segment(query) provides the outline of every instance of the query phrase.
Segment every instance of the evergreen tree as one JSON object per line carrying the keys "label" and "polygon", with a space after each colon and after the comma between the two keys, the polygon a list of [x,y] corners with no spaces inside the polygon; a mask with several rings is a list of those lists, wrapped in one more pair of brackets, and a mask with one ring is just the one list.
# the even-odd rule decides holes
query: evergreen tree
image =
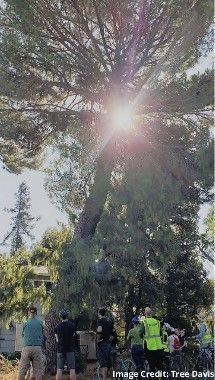
{"label": "evergreen tree", "polygon": [[207,217],[205,221],[206,226],[207,230],[206,231],[210,240],[213,242],[214,241],[215,233],[215,208],[214,204],[211,204],[209,212]]}
{"label": "evergreen tree", "polygon": [[[212,122],[211,111],[213,100],[213,75],[210,71],[190,77],[186,76],[186,70],[194,65],[200,56],[207,54],[211,47],[211,30],[213,2],[204,0],[165,1],[161,0],[144,1],[124,0],[118,2],[94,0],[72,1],[35,0],[28,1],[7,0],[1,13],[2,29],[0,70],[2,78],[1,95],[1,139],[0,146],[2,159],[8,170],[18,171],[25,167],[38,167],[40,151],[48,144],[53,144],[59,137],[64,139],[63,144],[73,141],[73,147],[69,150],[71,164],[74,160],[87,169],[79,171],[86,180],[83,187],[82,210],[70,247],[66,246],[61,275],[61,290],[65,301],[83,304],[83,290],[88,289],[94,275],[92,269],[97,251],[92,240],[103,212],[105,203],[110,195],[112,183],[118,168],[122,169],[131,160],[130,173],[135,173],[137,162],[131,158],[138,153],[141,158],[150,157],[155,169],[159,163],[160,173],[164,173],[162,186],[166,186],[165,175],[175,184],[174,189],[178,189],[176,195],[180,197],[180,182],[187,182],[188,189],[193,179],[191,175],[199,165],[199,152],[208,152],[210,145],[209,128]],[[119,131],[115,124],[113,113],[116,105],[123,109],[130,106],[134,115],[133,128],[130,132]],[[159,243],[153,247],[154,255],[162,261],[163,247],[159,238],[160,230],[152,221],[152,234],[157,234]],[[200,175],[197,182],[198,191],[205,195]],[[146,213],[152,218],[150,204],[144,204]],[[141,181],[144,185],[144,170]]]}
{"label": "evergreen tree", "polygon": [[14,207],[6,210],[11,216],[11,230],[7,234],[4,239],[2,244],[6,244],[9,240],[11,248],[10,251],[12,255],[16,253],[18,249],[22,247],[25,243],[27,238],[33,239],[32,230],[34,228],[35,224],[39,219],[31,216],[29,210],[30,212],[30,199],[29,190],[25,182],[22,182],[19,187],[17,192],[15,195],[15,199],[16,199]]}
{"label": "evergreen tree", "polygon": [[[186,70],[194,65],[200,57],[211,49],[211,30],[213,2],[201,0],[168,1],[156,0],[148,1],[124,0],[117,3],[113,1],[45,1],[7,0],[2,7],[1,17],[2,31],[0,68],[2,77],[1,96],[1,141],[0,146],[2,159],[8,170],[18,171],[25,167],[36,167],[39,163],[39,154],[45,146],[60,136],[74,141],[74,148],[70,152],[72,161],[74,154],[77,158],[77,146],[81,151],[78,159],[82,161],[86,154],[92,176],[87,174],[87,189],[83,209],[75,235],[80,238],[86,239],[93,236],[101,216],[110,186],[112,172],[121,159],[125,147],[129,146],[127,154],[136,150],[138,144],[144,152],[146,140],[150,145],[152,157],[157,141],[156,149],[163,146],[159,138],[165,139],[166,161],[171,162],[171,154],[178,155],[178,164],[185,159],[184,149],[180,150],[180,139],[176,148],[172,145],[171,135],[185,129],[185,137],[192,132],[193,142],[192,150],[207,134],[205,126],[210,123],[213,86],[213,76],[210,71],[190,78],[186,77]],[[116,105],[123,106],[132,105],[135,118],[135,130],[130,134],[119,133],[113,121],[113,111]]]}

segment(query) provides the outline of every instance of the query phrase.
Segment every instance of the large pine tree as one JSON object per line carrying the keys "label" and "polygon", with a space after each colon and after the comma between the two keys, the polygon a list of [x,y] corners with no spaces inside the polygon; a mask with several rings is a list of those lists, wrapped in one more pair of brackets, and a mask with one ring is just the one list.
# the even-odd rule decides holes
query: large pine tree
{"label": "large pine tree", "polygon": [[[211,27],[213,16],[213,2],[209,0],[119,0],[92,0],[5,0],[1,11],[2,36],[0,44],[1,53],[0,70],[2,81],[0,92],[1,111],[0,134],[0,151],[3,162],[9,170],[18,172],[24,167],[37,167],[39,163],[39,153],[47,146],[63,138],[65,143],[72,141],[73,145],[69,152],[72,164],[67,168],[73,171],[73,161],[83,164],[86,169],[86,190],[82,199],[82,211],[74,235],[74,240],[67,252],[65,259],[66,275],[62,272],[62,285],[73,290],[73,299],[79,299],[84,286],[88,287],[87,276],[92,259],[91,239],[95,233],[110,191],[116,168],[124,166],[126,160],[138,153],[141,157],[150,156],[155,168],[157,162],[176,183],[192,180],[191,174],[198,164],[199,147],[204,153],[208,150],[210,137],[208,128],[211,124],[211,109],[213,101],[213,76],[211,71],[188,78],[185,72],[194,65],[202,55],[207,54],[211,47]],[[133,114],[133,129],[127,132],[117,130],[113,113],[116,105],[124,110],[131,106]],[[199,191],[204,194],[200,177],[197,184]],[[135,161],[131,160],[130,170],[135,171]],[[82,270],[83,278],[79,281],[78,273]],[[74,294],[74,280],[78,285]],[[149,205],[144,206],[149,213]]]}
{"label": "large pine tree", "polygon": [[[210,50],[213,2],[203,0],[165,1],[159,0],[93,1],[7,0],[2,7],[1,18],[2,30],[0,67],[2,80],[0,93],[1,99],[0,149],[3,162],[9,170],[18,171],[26,166],[35,168],[39,163],[39,152],[54,138],[64,137],[73,139],[74,145],[70,152],[71,160],[77,152],[77,147],[81,148],[80,158],[84,153],[88,158],[88,163],[93,174],[89,179],[87,197],[76,233],[76,237],[85,238],[92,237],[100,218],[110,185],[111,175],[123,152],[130,154],[138,148],[144,153],[146,147],[150,147],[152,158],[157,159],[156,151],[165,149],[166,161],[171,161],[173,155],[178,163],[185,160],[185,153],[181,138],[193,140],[188,149],[194,149],[207,139],[206,125],[210,122],[213,80],[211,72],[191,78],[186,77],[186,70],[194,65],[200,57]],[[116,105],[124,107],[132,106],[135,119],[135,129],[130,133],[120,133],[114,125],[113,110]],[[179,138],[176,148],[172,143],[173,134]],[[171,170],[178,171],[176,166]]]}

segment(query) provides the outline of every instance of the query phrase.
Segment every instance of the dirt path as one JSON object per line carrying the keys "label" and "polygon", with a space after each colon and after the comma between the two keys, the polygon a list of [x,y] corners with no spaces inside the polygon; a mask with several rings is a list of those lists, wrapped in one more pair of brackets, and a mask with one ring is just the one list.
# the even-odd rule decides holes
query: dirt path
{"label": "dirt path", "polygon": [[[77,380],[95,380],[96,364],[89,364],[86,369],[85,373],[77,375]],[[0,380],[16,380],[17,378],[17,373],[15,370],[14,372],[6,375],[0,374]],[[55,380],[55,376],[50,376],[46,375],[45,377],[44,375],[44,380]],[[69,380],[69,376],[68,375],[64,375],[63,378],[63,380]]]}

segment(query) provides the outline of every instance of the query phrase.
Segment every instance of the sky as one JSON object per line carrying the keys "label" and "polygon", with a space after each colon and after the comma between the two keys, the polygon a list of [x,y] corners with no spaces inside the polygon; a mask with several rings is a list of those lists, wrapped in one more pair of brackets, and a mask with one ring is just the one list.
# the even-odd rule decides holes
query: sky
{"label": "sky", "polygon": [[58,210],[57,207],[52,204],[44,188],[44,184],[45,176],[42,172],[30,170],[25,170],[22,174],[18,175],[12,174],[1,168],[0,171],[0,241],[1,243],[5,235],[10,228],[10,215],[4,211],[4,208],[10,208],[14,206],[15,199],[14,195],[20,185],[24,180],[30,190],[31,204],[31,215],[36,217],[40,215],[41,219],[37,223],[35,228],[33,231],[36,240],[40,239],[46,229],[57,226],[58,222],[62,222],[66,223],[67,219],[66,215]]}
{"label": "sky", "polygon": [[[10,215],[4,211],[4,208],[10,208],[14,206],[14,195],[22,181],[25,181],[30,190],[32,208],[31,212],[34,217],[40,216],[41,218],[37,224],[33,232],[37,241],[41,238],[45,230],[52,228],[57,226],[58,222],[67,223],[67,217],[64,213],[57,209],[55,205],[52,204],[44,188],[44,184],[45,176],[42,172],[30,170],[26,170],[20,175],[11,174],[1,167],[0,168],[0,243],[1,243],[5,235],[10,228]],[[198,64],[195,68],[189,69],[187,73],[191,75],[195,72],[204,72],[206,68],[212,66],[213,58],[213,51],[205,58],[201,58]],[[208,205],[203,205],[200,211],[200,220],[199,225],[201,233],[204,229],[203,222],[208,212]],[[1,245],[0,250],[2,250]]]}

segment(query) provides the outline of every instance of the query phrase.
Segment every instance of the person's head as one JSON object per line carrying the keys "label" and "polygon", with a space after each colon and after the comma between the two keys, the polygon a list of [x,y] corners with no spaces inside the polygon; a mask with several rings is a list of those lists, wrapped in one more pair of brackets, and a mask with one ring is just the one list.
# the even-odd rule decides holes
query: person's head
{"label": "person's head", "polygon": [[59,312],[59,317],[60,317],[62,321],[68,320],[69,314],[67,310],[63,309]]}
{"label": "person's head", "polygon": [[175,333],[176,335],[180,335],[180,330],[177,326],[177,328],[175,328]]}
{"label": "person's head", "polygon": [[151,317],[153,314],[152,309],[150,307],[146,307],[145,310],[145,316],[147,317]]}
{"label": "person's head", "polygon": [[208,315],[206,311],[205,310],[201,310],[198,315],[197,318],[200,323],[202,323],[206,320]]}
{"label": "person's head", "polygon": [[100,318],[104,318],[106,315],[106,309],[104,308],[100,308],[98,311],[98,317]]}
{"label": "person's head", "polygon": [[29,318],[35,318],[37,315],[37,308],[34,306],[30,306],[28,310],[28,314]]}
{"label": "person's head", "polygon": [[140,324],[140,320],[139,316],[136,316],[132,318],[132,323],[135,327],[136,326]]}
{"label": "person's head", "polygon": [[198,323],[203,323],[205,318],[204,317],[203,315],[200,315],[196,318],[198,318]]}

